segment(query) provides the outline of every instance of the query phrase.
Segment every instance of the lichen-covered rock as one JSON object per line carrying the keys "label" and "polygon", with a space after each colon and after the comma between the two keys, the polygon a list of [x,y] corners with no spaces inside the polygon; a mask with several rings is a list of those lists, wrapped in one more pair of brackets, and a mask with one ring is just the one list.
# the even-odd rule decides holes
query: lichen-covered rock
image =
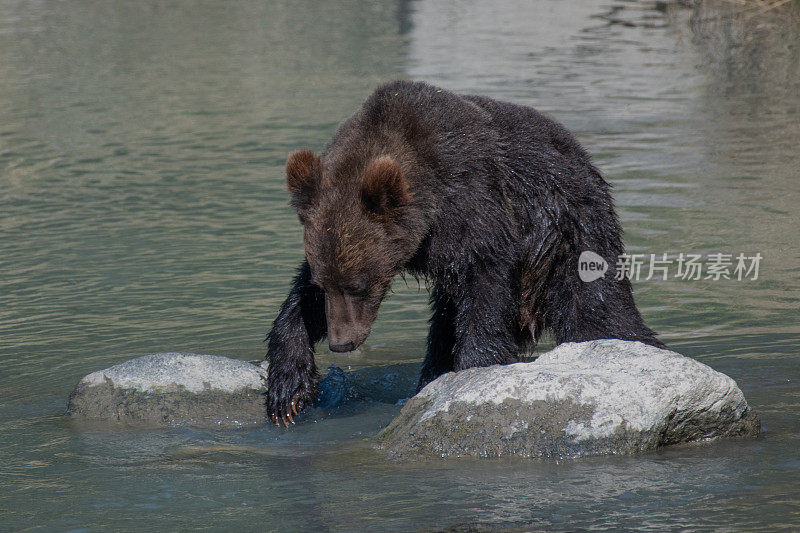
{"label": "lichen-covered rock", "polygon": [[267,422],[263,396],[266,367],[226,357],[181,353],[165,353],[143,356],[87,375],[78,384],[69,399],[67,413],[74,417],[92,420],[111,421],[134,425],[216,427],[222,428],[259,426]]}
{"label": "lichen-covered rock", "polygon": [[631,341],[604,340],[579,343],[566,343],[540,356],[535,362],[470,369],[441,376],[408,401],[398,416],[378,435],[378,447],[398,460],[423,457],[478,456],[568,457],[586,455],[634,453],[672,444],[729,436],[756,436],[760,430],[760,420],[749,408],[741,391],[732,379],[699,362],[670,351]]}

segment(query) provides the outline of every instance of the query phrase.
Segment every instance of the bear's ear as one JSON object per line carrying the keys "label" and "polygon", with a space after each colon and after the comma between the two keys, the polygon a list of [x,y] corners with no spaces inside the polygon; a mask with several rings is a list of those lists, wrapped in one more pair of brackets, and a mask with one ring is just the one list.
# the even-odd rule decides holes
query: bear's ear
{"label": "bear's ear", "polygon": [[302,218],[304,212],[309,209],[315,198],[317,189],[321,176],[322,167],[320,157],[310,150],[298,150],[290,153],[287,159],[286,168],[286,175],[287,187],[291,195],[291,204]]}
{"label": "bear's ear", "polygon": [[365,170],[365,176],[362,188],[362,202],[367,211],[381,217],[392,218],[398,209],[408,204],[411,199],[408,183],[402,168],[399,163],[389,156],[381,156],[370,161]]}

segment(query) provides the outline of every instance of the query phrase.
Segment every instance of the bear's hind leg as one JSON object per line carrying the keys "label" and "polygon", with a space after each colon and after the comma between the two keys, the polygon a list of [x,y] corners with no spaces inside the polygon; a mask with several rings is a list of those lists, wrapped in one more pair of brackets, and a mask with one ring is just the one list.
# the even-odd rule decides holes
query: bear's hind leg
{"label": "bear's hind leg", "polygon": [[[658,347],[664,347],[654,331],[647,327],[634,301],[631,284],[628,279],[616,280],[613,272],[608,272],[601,278],[587,283],[578,278],[577,258],[573,264],[569,264],[569,270],[551,277],[546,296],[545,312],[546,326],[554,335],[556,342],[578,342],[599,339],[616,339],[638,341]],[[611,262],[612,257],[608,257],[607,261]]]}

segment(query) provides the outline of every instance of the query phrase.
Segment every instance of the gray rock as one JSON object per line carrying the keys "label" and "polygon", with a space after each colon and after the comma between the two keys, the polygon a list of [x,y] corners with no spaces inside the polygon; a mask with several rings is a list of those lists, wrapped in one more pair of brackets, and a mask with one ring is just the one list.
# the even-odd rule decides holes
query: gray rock
{"label": "gray rock", "polygon": [[725,437],[759,435],[760,418],[750,410],[741,391],[732,379],[699,362],[673,352],[630,341],[603,340],[580,343],[566,343],[540,356],[535,362],[470,369],[441,376],[408,401],[398,416],[378,436],[378,447],[399,460],[423,457],[478,456],[568,457],[607,454],[629,454],[679,443]]}
{"label": "gray rock", "polygon": [[220,356],[179,353],[166,353],[144,356],[89,374],[80,381],[69,398],[67,413],[73,417],[92,420],[111,421],[136,425],[214,427],[222,428],[259,426],[267,422],[263,396],[266,367]]}

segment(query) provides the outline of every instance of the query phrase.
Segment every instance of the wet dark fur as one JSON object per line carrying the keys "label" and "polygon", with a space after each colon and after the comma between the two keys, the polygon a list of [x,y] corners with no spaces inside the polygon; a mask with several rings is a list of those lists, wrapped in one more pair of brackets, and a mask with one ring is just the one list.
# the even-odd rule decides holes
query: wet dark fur
{"label": "wet dark fur", "polygon": [[[427,352],[420,379],[420,388],[447,371],[518,361],[518,354],[548,330],[557,342],[612,338],[634,340],[662,347],[654,332],[645,325],[635,305],[629,280],[614,280],[614,265],[624,248],[608,185],[581,146],[564,127],[533,109],[480,96],[462,96],[426,84],[401,81],[379,87],[350,119],[342,124],[320,158],[307,151],[292,155],[286,170],[293,203],[304,225],[306,257],[268,337],[268,409],[279,416],[289,410],[293,397],[302,406],[315,398],[316,369],[312,347],[327,334],[325,293],[348,294],[361,291],[357,300],[376,312],[394,274],[406,271],[430,281],[432,312]],[[598,253],[612,266],[603,278],[587,284],[579,279],[577,260],[584,249]]]}

